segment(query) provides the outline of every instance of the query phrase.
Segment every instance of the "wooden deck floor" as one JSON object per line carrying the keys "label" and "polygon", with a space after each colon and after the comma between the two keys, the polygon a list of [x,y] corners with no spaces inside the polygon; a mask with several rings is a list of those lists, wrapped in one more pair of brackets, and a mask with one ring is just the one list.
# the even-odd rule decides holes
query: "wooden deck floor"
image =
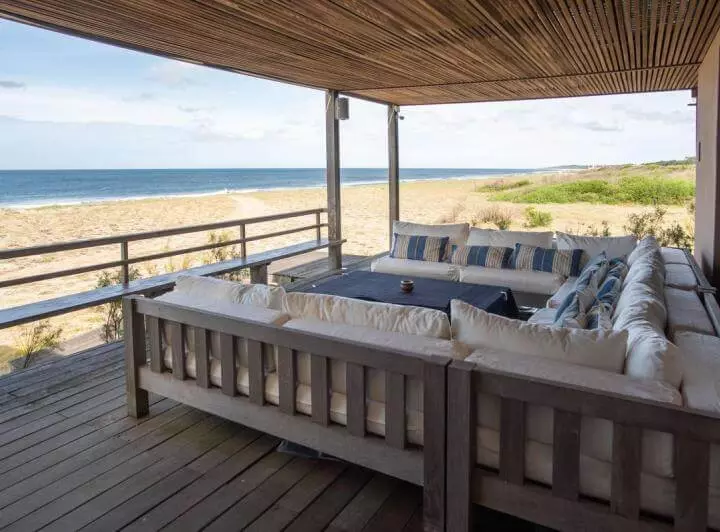
{"label": "wooden deck floor", "polygon": [[112,344],[0,378],[0,529],[9,531],[50,530],[159,530],[324,530],[421,530],[421,488],[341,462],[300,458],[276,451],[277,439],[160,397],[151,397],[151,415],[139,421],[125,416],[124,367],[120,344]]}

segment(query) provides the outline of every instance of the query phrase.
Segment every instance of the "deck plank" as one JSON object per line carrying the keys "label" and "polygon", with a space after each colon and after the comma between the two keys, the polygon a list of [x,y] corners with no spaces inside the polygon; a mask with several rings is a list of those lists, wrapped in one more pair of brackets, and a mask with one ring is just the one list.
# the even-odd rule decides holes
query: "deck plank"
{"label": "deck plank", "polygon": [[347,465],[341,462],[331,461],[324,461],[312,473],[304,478],[282,497],[259,518],[246,528],[246,532],[271,532],[283,530],[288,524],[292,522],[303,509],[308,506],[333,483],[342,472],[346,469]]}
{"label": "deck plank", "polygon": [[306,507],[292,523],[285,529],[289,532],[306,532],[325,529],[330,523],[368,482],[372,477],[372,472],[356,467],[350,467],[319,497],[310,505]]}
{"label": "deck plank", "polygon": [[150,416],[138,419],[128,417],[125,401],[123,347],[116,342],[0,377],[0,527],[4,530],[66,530],[103,531],[200,530],[244,529],[257,531],[290,530],[358,530],[373,526],[380,530],[395,526],[416,531],[423,515],[419,508],[419,488],[341,461],[308,459],[277,452],[278,439],[151,394]]}
{"label": "deck plank", "polygon": [[293,460],[263,483],[258,488],[231,507],[205,529],[208,532],[221,532],[232,529],[243,529],[258,517],[276,501],[303,478],[310,473],[316,465],[316,461],[297,458]]}
{"label": "deck plank", "polygon": [[169,498],[213,468],[224,462],[233,455],[245,448],[259,437],[259,433],[243,427],[237,433],[217,447],[183,467],[156,484],[135,495],[112,510],[96,520],[85,528],[86,532],[95,530],[99,532],[110,530],[119,530]]}
{"label": "deck plank", "polygon": [[[151,405],[151,413],[155,416],[138,420],[125,417],[86,435],[63,444],[64,439],[53,449],[36,446],[13,456],[15,465],[0,476],[0,499],[14,501],[13,497],[20,497],[32,491],[33,487],[26,487],[28,482],[38,482],[45,485],[64,476],[84,464],[90,463],[135,440],[141,435],[132,430],[143,424],[142,430],[146,431],[170,421],[186,413],[188,409],[168,399],[163,399]],[[36,475],[40,476],[30,481]]]}

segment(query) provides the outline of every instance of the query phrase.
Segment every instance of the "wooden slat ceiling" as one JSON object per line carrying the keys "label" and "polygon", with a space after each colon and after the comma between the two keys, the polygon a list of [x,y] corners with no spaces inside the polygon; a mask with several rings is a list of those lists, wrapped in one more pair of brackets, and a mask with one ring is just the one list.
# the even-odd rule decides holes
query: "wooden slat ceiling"
{"label": "wooden slat ceiling", "polygon": [[0,0],[0,16],[157,54],[203,63],[211,66],[312,87],[337,89],[349,94],[402,105],[507,100],[689,89],[696,85],[698,66],[720,25],[720,0],[105,0]]}

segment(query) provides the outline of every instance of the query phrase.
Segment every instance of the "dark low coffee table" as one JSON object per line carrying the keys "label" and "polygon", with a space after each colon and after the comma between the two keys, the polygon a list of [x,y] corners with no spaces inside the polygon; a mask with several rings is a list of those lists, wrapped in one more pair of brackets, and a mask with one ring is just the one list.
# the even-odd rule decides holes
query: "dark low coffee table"
{"label": "dark low coffee table", "polygon": [[[325,280],[309,288],[304,289],[303,292],[335,295],[363,300],[422,307],[440,310],[450,315],[450,303],[452,299],[457,299],[489,312],[512,318],[517,318],[518,310],[512,292],[509,288],[495,286],[464,283],[411,276],[403,276],[365,271],[356,271]],[[409,293],[401,292],[400,283],[402,279],[413,279],[415,289]]]}

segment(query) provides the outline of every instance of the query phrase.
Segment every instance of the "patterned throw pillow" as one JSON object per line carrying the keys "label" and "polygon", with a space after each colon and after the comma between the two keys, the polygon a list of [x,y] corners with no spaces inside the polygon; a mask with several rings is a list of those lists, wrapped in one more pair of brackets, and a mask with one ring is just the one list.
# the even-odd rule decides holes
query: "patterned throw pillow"
{"label": "patterned throw pillow", "polygon": [[586,328],[592,329],[597,328],[608,329],[612,329],[612,315],[619,299],[622,288],[622,279],[612,276],[609,273],[599,290],[593,304],[587,314],[587,321]]}
{"label": "patterned throw pillow", "polygon": [[577,280],[573,291],[578,294],[580,305],[582,312],[587,312],[592,305],[599,289],[607,274],[609,264],[605,253],[602,252],[591,259],[586,265],[580,274]]}
{"label": "patterned throw pillow", "polygon": [[623,259],[619,258],[615,258],[610,260],[608,264],[608,269],[606,277],[613,277],[619,279],[622,281],[624,280],[629,270],[627,264]]}
{"label": "patterned throw pillow", "polygon": [[577,277],[580,271],[580,266],[583,250],[579,249],[569,250],[559,250],[551,248],[544,248],[524,245],[517,243],[511,261],[511,267],[517,270],[538,271],[555,273],[567,277]]}
{"label": "patterned throw pillow", "polygon": [[604,278],[608,267],[608,262],[604,251],[589,261],[579,276],[573,288],[559,306],[556,311],[554,325],[570,327],[579,327],[584,328],[586,324],[586,314],[593,304],[597,295],[601,278]]}
{"label": "patterned throw pillow", "polygon": [[449,240],[449,237],[441,237],[406,235],[394,233],[393,246],[390,255],[393,258],[416,260],[432,262],[439,262],[444,259]]}
{"label": "patterned throw pillow", "polygon": [[488,246],[453,246],[450,262],[457,265],[470,265],[481,266],[490,268],[505,269],[510,268],[510,262],[513,252],[513,248]]}
{"label": "patterned throw pillow", "polygon": [[566,297],[556,311],[555,320],[553,324],[560,327],[577,328],[583,329],[586,328],[587,320],[586,314],[580,309],[580,301],[577,293],[571,292]]}

